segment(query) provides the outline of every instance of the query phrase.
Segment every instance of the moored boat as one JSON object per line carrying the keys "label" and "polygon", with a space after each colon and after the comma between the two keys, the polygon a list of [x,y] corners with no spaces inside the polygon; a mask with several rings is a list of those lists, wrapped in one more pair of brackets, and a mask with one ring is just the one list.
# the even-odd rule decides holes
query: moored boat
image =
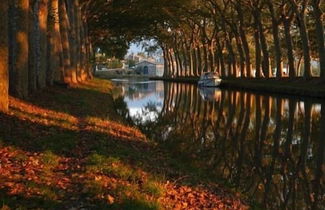
{"label": "moored boat", "polygon": [[216,87],[220,85],[222,80],[221,79],[218,73],[214,72],[207,72],[202,74],[198,83],[199,86],[206,87]]}

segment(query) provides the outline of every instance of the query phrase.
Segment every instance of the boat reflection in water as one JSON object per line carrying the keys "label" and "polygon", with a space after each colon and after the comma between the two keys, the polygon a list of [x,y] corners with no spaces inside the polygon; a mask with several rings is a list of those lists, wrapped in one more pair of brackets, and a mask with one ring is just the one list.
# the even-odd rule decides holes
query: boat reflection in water
{"label": "boat reflection in water", "polygon": [[221,90],[219,88],[207,87],[199,87],[200,95],[201,96],[203,100],[216,101],[220,100],[221,98]]}
{"label": "boat reflection in water", "polygon": [[[125,88],[125,101],[130,112],[135,108],[142,106],[140,114],[134,116],[134,120],[148,137],[155,140],[170,151],[182,166],[187,166],[207,178],[217,183],[223,182],[235,190],[241,192],[261,208],[274,209],[324,209],[325,193],[325,177],[324,153],[325,147],[325,102],[308,100],[302,101],[296,98],[273,97],[245,92],[229,90],[207,89],[198,89],[196,85],[155,82],[155,88],[149,91],[145,88],[138,88],[136,92],[130,89],[130,84],[122,84]],[[151,106],[145,105],[145,101],[152,102]],[[148,113],[156,117],[152,118],[146,117]]]}

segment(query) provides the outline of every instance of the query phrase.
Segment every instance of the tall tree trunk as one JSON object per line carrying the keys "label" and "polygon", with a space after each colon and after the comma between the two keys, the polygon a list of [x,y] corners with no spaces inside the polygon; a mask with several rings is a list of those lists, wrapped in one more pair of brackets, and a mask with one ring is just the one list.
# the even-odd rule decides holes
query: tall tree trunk
{"label": "tall tree trunk", "polygon": [[205,65],[204,63],[204,67],[203,71],[205,72],[209,72],[210,71],[209,68],[209,63],[208,52],[208,48],[207,44],[203,44],[203,53],[204,61]]}
{"label": "tall tree trunk", "polygon": [[248,42],[246,37],[246,33],[244,30],[244,21],[242,9],[242,6],[239,4],[236,8],[237,10],[240,23],[239,24],[239,31],[241,39],[243,45],[243,49],[245,53],[246,72],[246,76],[249,77],[251,77],[251,67],[250,52]]}
{"label": "tall tree trunk", "polygon": [[273,3],[270,1],[268,1],[268,5],[271,15],[272,21],[272,30],[274,45],[274,50],[276,65],[277,73],[276,71],[276,76],[277,78],[281,78],[283,73],[282,61],[282,54],[280,44],[279,30],[279,26],[278,21],[276,16],[277,14],[275,13]]}
{"label": "tall tree trunk", "polygon": [[8,0],[4,0],[0,5],[0,29],[1,27],[0,34],[0,86],[0,112],[4,112],[8,111],[9,104],[8,95],[8,88],[9,83],[8,70],[9,49],[8,48],[9,43],[8,34],[8,14],[9,4]]}
{"label": "tall tree trunk", "polygon": [[190,45],[186,44],[186,49],[188,58],[189,70],[188,68],[189,73],[188,76],[194,76],[194,67],[193,52],[192,54],[193,50]]}
{"label": "tall tree trunk", "polygon": [[81,17],[79,5],[79,0],[73,0],[73,17],[75,36],[75,53],[76,69],[76,73],[77,81],[80,82],[82,81],[81,62],[81,44],[80,35]]}
{"label": "tall tree trunk", "polygon": [[316,34],[317,40],[316,38],[317,43],[319,58],[320,64],[321,78],[324,79],[325,79],[325,49],[324,30],[324,22],[322,22],[322,16],[324,16],[324,14],[320,8],[320,6],[321,0],[312,0],[311,3],[313,7],[313,15],[315,19]]}
{"label": "tall tree trunk", "polygon": [[19,97],[24,99],[28,97],[28,58],[29,52],[28,35],[29,5],[29,0],[16,0],[12,2],[14,15],[15,19],[12,20],[14,25],[11,25],[12,29],[12,40],[14,47],[9,53],[13,53],[12,59],[9,65],[12,65],[10,75],[11,79],[10,80],[10,91],[12,95]]}
{"label": "tall tree trunk", "polygon": [[46,87],[46,83],[47,63],[47,57],[48,59],[47,52],[48,43],[47,39],[48,21],[48,15],[49,1],[47,0],[40,0],[39,5],[38,15],[40,31],[39,44],[38,42],[40,52],[39,57],[39,70],[37,73],[37,89],[41,89]]}
{"label": "tall tree trunk", "polygon": [[304,61],[304,78],[307,79],[311,77],[311,65],[310,52],[309,39],[307,30],[306,25],[306,13],[307,1],[309,0],[303,0],[301,5],[299,7],[296,2],[292,0],[290,0],[297,19],[299,31],[300,31],[301,41],[303,51]]}
{"label": "tall tree trunk", "polygon": [[176,45],[173,49],[175,50],[173,50],[174,54],[173,52],[174,55],[176,68],[175,67],[176,71],[176,77],[180,77],[181,76],[180,71],[180,65],[179,61],[178,56],[177,46]]}
{"label": "tall tree trunk", "polygon": [[218,54],[217,52],[219,59],[220,67],[221,75],[222,77],[226,77],[225,72],[225,64],[224,60],[223,51],[220,43],[218,39],[216,43],[217,49]]}
{"label": "tall tree trunk", "polygon": [[311,77],[311,67],[310,50],[308,38],[308,33],[306,27],[305,15],[300,13],[298,18],[300,23],[299,26],[302,43],[303,52],[304,58],[304,78],[307,79]]}
{"label": "tall tree trunk", "polygon": [[29,79],[28,77],[29,83],[29,93],[34,93],[37,88],[37,75],[40,70],[40,58],[39,60],[40,52],[40,44],[39,46],[40,39],[40,35],[39,18],[38,13],[39,15],[39,1],[37,0],[30,0],[29,27],[29,74],[28,72]]}
{"label": "tall tree trunk", "polygon": [[197,53],[197,49],[194,45],[193,48],[192,54],[193,64],[193,68],[194,74],[195,76],[199,76],[198,65]]}
{"label": "tall tree trunk", "polygon": [[85,22],[85,37],[86,53],[86,68],[88,79],[92,79],[93,78],[92,67],[92,61],[93,59],[92,55],[93,53],[91,41],[89,35],[89,31],[88,24],[89,23]]}
{"label": "tall tree trunk", "polygon": [[254,36],[255,46],[255,76],[256,78],[260,78],[261,76],[261,52],[260,41],[260,37],[258,29],[259,28],[255,28]]}
{"label": "tall tree trunk", "polygon": [[201,75],[202,75],[203,71],[202,65],[203,65],[202,59],[201,46],[198,46],[197,51],[197,55],[198,61],[197,59],[198,74]]}
{"label": "tall tree trunk", "polygon": [[235,36],[237,49],[239,55],[240,71],[241,78],[245,77],[245,63],[244,52],[242,46],[242,44],[238,33],[236,30],[235,34],[236,32]]}
{"label": "tall tree trunk", "polygon": [[289,77],[292,78],[296,77],[296,73],[295,69],[294,62],[293,48],[292,37],[290,33],[291,21],[290,17],[286,17],[284,14],[283,21],[284,29],[286,45],[287,49],[287,53],[289,70]]}
{"label": "tall tree trunk", "polygon": [[58,17],[59,11],[59,4],[58,0],[50,0],[49,8],[48,29],[48,61],[47,80],[47,84],[52,86],[54,81],[59,81],[60,79],[60,74],[64,72],[60,72],[61,68],[61,60],[60,49],[61,41],[60,34],[59,15]]}
{"label": "tall tree trunk", "polygon": [[161,47],[163,52],[164,64],[164,68],[163,77],[167,77],[168,75],[169,68],[167,67],[169,67],[169,63],[168,62],[166,49],[162,44]]}
{"label": "tall tree trunk", "polygon": [[264,29],[261,21],[260,12],[258,11],[256,12],[257,17],[257,21],[259,33],[260,39],[261,47],[263,54],[263,60],[262,65],[264,76],[267,78],[269,78],[271,74],[270,70],[270,66],[269,55],[268,48],[266,40],[264,33]]}
{"label": "tall tree trunk", "polygon": [[214,60],[215,62],[214,55],[215,57],[214,52],[214,48],[213,41],[210,41],[209,44],[209,48],[208,53],[209,55],[210,69],[212,72],[215,72],[215,65]]}
{"label": "tall tree trunk", "polygon": [[70,47],[69,38],[68,34],[70,26],[68,17],[66,4],[64,0],[59,0],[59,18],[61,38],[63,54],[63,63],[65,71],[64,78],[64,82],[68,83],[72,83],[72,73],[70,55]]}
{"label": "tall tree trunk", "polygon": [[85,31],[85,22],[82,17],[82,13],[81,9],[79,9],[80,17],[80,33],[81,55],[80,61],[81,63],[81,77],[82,81],[85,81],[87,78],[86,59],[86,45],[85,40],[86,42]]}

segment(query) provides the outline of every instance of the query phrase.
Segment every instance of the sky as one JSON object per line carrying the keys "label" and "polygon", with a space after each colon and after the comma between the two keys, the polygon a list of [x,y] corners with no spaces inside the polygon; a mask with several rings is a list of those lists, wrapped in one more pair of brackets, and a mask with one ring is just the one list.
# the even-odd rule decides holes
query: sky
{"label": "sky", "polygon": [[137,44],[132,43],[130,46],[129,51],[128,49],[128,54],[131,54],[133,52],[135,54],[142,51],[142,46]]}

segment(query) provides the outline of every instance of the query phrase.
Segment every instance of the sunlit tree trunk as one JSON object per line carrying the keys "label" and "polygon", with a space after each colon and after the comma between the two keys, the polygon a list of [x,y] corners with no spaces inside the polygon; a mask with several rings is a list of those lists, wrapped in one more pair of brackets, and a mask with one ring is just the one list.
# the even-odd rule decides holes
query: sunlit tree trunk
{"label": "sunlit tree trunk", "polygon": [[76,26],[75,10],[75,6],[74,1],[70,0],[69,1],[65,1],[66,3],[66,7],[68,15],[70,27],[69,28],[69,34],[68,32],[69,37],[70,55],[70,59],[71,67],[70,71],[71,75],[71,81],[72,83],[76,83],[78,82],[77,77],[77,49]]}
{"label": "sunlit tree trunk", "polygon": [[63,53],[63,63],[65,71],[64,77],[64,81],[67,83],[72,83],[71,61],[70,58],[70,46],[69,39],[68,35],[70,26],[68,17],[67,13],[66,4],[64,0],[59,0],[59,12],[60,28],[61,38]]}
{"label": "sunlit tree trunk", "polygon": [[8,44],[9,46],[8,31],[8,14],[9,4],[8,0],[4,0],[4,1],[0,3],[0,35],[0,88],[0,112],[4,112],[8,111],[9,104],[8,95],[8,88],[9,83],[8,71],[9,67],[8,65],[9,53]]}
{"label": "sunlit tree trunk", "polygon": [[10,63],[11,67],[10,72],[10,91],[12,95],[19,97],[24,99],[28,97],[28,59],[29,51],[28,36],[29,32],[28,28],[29,12],[29,0],[16,0],[12,2],[12,8],[14,13],[13,20],[11,20],[12,26],[11,24],[12,29],[11,40],[14,47],[9,52],[13,54]]}

